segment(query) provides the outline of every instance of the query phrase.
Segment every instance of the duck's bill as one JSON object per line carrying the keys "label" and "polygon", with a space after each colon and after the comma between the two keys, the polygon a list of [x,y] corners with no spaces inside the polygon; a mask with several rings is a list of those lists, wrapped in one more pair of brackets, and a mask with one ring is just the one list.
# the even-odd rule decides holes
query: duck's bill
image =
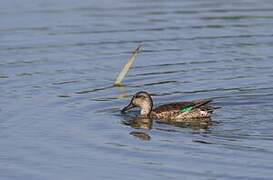
{"label": "duck's bill", "polygon": [[124,113],[129,110],[135,107],[131,102],[130,104],[125,107],[120,111],[123,113]]}

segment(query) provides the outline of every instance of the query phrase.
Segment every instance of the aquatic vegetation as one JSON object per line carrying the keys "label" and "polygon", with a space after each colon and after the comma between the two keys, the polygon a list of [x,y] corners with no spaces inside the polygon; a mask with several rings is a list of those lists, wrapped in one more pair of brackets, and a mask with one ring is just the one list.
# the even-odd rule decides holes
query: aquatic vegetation
{"label": "aquatic vegetation", "polygon": [[122,69],[118,75],[114,83],[114,86],[121,86],[121,83],[124,78],[128,72],[130,68],[135,60],[138,53],[143,49],[143,45],[140,44],[132,53],[132,54],[128,60],[128,62],[124,65]]}

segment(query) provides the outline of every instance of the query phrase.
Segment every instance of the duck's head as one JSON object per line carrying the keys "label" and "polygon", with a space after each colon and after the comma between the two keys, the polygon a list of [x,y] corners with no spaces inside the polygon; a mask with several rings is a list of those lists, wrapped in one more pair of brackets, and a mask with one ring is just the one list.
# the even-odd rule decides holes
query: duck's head
{"label": "duck's head", "polygon": [[125,113],[126,111],[131,109],[135,107],[139,107],[141,110],[140,114],[144,116],[149,116],[152,110],[153,106],[153,102],[151,96],[146,92],[142,91],[137,93],[132,97],[132,98],[130,102],[127,106],[122,109],[122,113]]}

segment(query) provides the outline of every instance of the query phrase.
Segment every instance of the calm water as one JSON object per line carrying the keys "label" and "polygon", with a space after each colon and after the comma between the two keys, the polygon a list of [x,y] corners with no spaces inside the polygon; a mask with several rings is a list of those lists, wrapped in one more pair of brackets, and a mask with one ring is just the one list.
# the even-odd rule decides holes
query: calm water
{"label": "calm water", "polygon": [[[1,0],[0,5],[0,135],[0,180],[21,179],[62,179],[66,180],[95,179],[200,179],[272,179],[273,173],[273,53],[273,1],[237,0],[232,1],[216,0],[153,1],[149,0],[132,1],[128,0],[112,1],[64,0],[60,1],[22,0],[7,1]],[[120,109],[127,104],[131,96],[139,90],[145,90],[153,94],[155,104],[175,101],[214,97],[216,106],[222,106],[213,116],[213,124],[207,128],[193,127],[180,127],[156,123],[150,124],[150,131],[144,122],[143,129],[134,128],[123,122],[129,117],[120,115]],[[122,88],[112,87],[113,82],[122,65],[126,62],[131,52],[142,41],[144,45],[144,51],[140,54],[125,80]]]}

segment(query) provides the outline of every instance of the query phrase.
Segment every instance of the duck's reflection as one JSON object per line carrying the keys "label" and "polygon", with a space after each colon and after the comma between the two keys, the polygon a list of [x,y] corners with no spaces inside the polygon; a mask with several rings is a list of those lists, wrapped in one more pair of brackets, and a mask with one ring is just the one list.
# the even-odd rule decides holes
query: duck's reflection
{"label": "duck's reflection", "polygon": [[152,129],[153,122],[152,119],[145,117],[137,116],[139,117],[132,117],[122,122],[126,125],[128,125],[135,129],[145,129],[149,130]]}
{"label": "duck's reflection", "polygon": [[148,133],[137,131],[133,131],[129,134],[141,140],[148,141],[151,139],[150,135],[146,134]]}
{"label": "duck's reflection", "polygon": [[140,131],[142,130],[148,130],[152,129],[153,122],[152,119],[146,117],[138,116],[136,117],[131,117],[128,119],[123,121],[123,124],[130,126],[135,129],[138,129],[139,131],[133,131],[129,134],[137,138],[142,140],[146,140],[146,141],[151,139],[151,138],[146,132]]}
{"label": "duck's reflection", "polygon": [[[123,124],[131,127],[137,130],[135,131],[130,132],[130,136],[131,135],[141,140],[143,140],[147,141],[151,139],[151,137],[148,130],[151,130],[153,127],[153,123],[163,124],[167,124],[183,128],[190,128],[194,130],[203,130],[207,131],[212,125],[212,122],[210,118],[194,119],[190,121],[181,122],[177,123],[162,121],[157,120],[153,120],[149,118],[140,116],[136,116],[138,117],[126,117],[124,121],[122,121]],[[157,130],[164,131],[174,131],[173,129],[169,129],[156,127],[155,129]]]}

